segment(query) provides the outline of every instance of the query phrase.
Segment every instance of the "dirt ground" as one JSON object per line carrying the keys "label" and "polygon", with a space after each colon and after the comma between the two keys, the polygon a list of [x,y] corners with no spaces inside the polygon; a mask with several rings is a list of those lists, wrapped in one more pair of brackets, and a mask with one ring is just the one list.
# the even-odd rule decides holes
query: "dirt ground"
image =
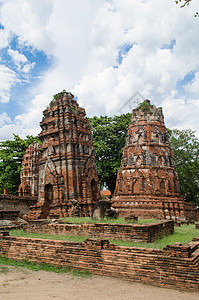
{"label": "dirt ground", "polygon": [[39,271],[32,271],[20,268],[17,269],[12,267],[5,266],[2,273],[0,271],[0,300],[11,300],[15,299],[19,300],[33,300],[37,299],[40,300],[53,299],[76,300],[105,300],[109,299],[120,300],[138,300],[142,299],[149,300],[171,300],[169,299],[178,300],[199,300],[199,293],[189,293],[163,288],[154,287],[112,278],[108,277],[94,276],[90,278],[83,278],[65,274],[59,274],[51,272]]}

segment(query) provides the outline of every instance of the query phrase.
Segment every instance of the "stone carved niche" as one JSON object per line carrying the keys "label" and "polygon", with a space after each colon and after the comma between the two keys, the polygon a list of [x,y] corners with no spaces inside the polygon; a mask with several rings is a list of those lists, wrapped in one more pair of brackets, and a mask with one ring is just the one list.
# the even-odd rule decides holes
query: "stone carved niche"
{"label": "stone carved niche", "polygon": [[132,135],[131,141],[133,138],[133,143],[136,143],[138,145],[143,144],[143,143],[145,140],[145,128],[144,130],[143,126],[139,126],[139,128],[136,132],[136,134],[135,132],[133,137]]}
{"label": "stone carved niche", "polygon": [[165,180],[163,179],[161,180],[160,181],[160,193],[164,195],[165,193]]}
{"label": "stone carved niche", "polygon": [[48,147],[47,150],[47,156],[49,156],[54,155],[55,151],[54,152],[54,147],[50,146],[52,147]]}
{"label": "stone carved niche", "polygon": [[136,159],[136,166],[138,169],[141,165],[141,159],[139,155]]}
{"label": "stone carved niche", "polygon": [[128,159],[127,166],[135,165],[134,164],[134,158],[132,153],[131,153]]}
{"label": "stone carved niche", "polygon": [[45,164],[44,169],[43,178],[43,182],[47,182],[46,181],[47,174],[51,174],[52,177],[55,172],[56,174],[56,168],[53,162],[50,158],[48,158]]}
{"label": "stone carved niche", "polygon": [[158,166],[161,167],[162,165],[162,157],[160,155],[158,158]]}

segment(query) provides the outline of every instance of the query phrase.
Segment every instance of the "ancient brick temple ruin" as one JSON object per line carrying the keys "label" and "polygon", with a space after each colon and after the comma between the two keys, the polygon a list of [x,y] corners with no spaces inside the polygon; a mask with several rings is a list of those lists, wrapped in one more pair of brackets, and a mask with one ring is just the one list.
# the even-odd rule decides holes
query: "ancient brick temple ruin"
{"label": "ancient brick temple ruin", "polygon": [[21,184],[19,188],[19,193],[33,195],[38,194],[38,199],[37,204],[31,210],[27,216],[31,219],[36,219],[40,218],[69,216],[72,208],[72,204],[75,199],[81,216],[86,216],[90,215],[93,208],[100,198],[100,187],[96,169],[95,156],[95,152],[91,128],[84,109],[80,108],[72,93],[63,92],[55,95],[55,99],[51,101],[50,105],[43,113],[43,118],[40,124],[42,130],[39,136],[42,144],[38,146],[37,144],[30,145],[24,156],[22,172]]}
{"label": "ancient brick temple ruin", "polygon": [[169,142],[169,136],[164,123],[164,119],[162,109],[151,104],[149,100],[145,100],[138,108],[133,110],[131,123],[128,129],[126,144],[123,151],[121,166],[118,172],[115,192],[112,200],[114,208],[118,211],[120,216],[134,215],[145,218],[152,217],[162,219],[162,218],[185,219],[194,219],[196,215],[192,204],[185,203],[180,196],[180,187],[177,173],[175,167],[173,155]]}
{"label": "ancient brick temple ruin", "polygon": [[18,189],[18,192],[19,196],[37,196],[38,194],[38,163],[39,153],[38,149],[39,145],[37,142],[33,142],[26,150],[26,152],[23,157],[22,168],[20,176],[21,178],[21,183]]}

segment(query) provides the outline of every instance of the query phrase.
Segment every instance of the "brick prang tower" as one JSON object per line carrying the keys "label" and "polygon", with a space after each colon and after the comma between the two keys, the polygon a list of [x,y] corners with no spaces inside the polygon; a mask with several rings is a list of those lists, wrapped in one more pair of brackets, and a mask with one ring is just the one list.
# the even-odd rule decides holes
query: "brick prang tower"
{"label": "brick prang tower", "polygon": [[173,218],[171,219],[187,218],[194,219],[194,212],[192,204],[185,203],[180,196],[180,186],[177,173],[175,167],[173,154],[169,142],[169,135],[164,123],[164,119],[161,106],[157,108],[146,99],[137,109],[133,109],[131,123],[128,129],[125,148],[124,147],[121,165],[117,175],[116,187],[114,195],[112,200],[114,209],[116,208],[120,216],[135,215],[144,218]]}
{"label": "brick prang tower", "polygon": [[72,94],[64,91],[55,95],[49,106],[43,113],[43,118],[40,124],[42,130],[39,136],[42,143],[39,148],[38,185],[38,200],[36,204],[29,214],[29,218],[33,219],[42,218],[53,218],[69,216],[71,210],[72,202],[76,200],[80,209],[80,216],[90,216],[94,206],[100,198],[100,186],[97,174],[95,159],[95,152],[91,130],[89,121],[86,117],[85,109],[79,107],[77,102]]}
{"label": "brick prang tower", "polygon": [[19,196],[37,196],[38,194],[38,160],[39,154],[38,149],[39,145],[36,141],[29,145],[29,146],[26,150],[26,151],[23,157],[21,173],[20,174],[21,183],[18,189],[18,192]]}

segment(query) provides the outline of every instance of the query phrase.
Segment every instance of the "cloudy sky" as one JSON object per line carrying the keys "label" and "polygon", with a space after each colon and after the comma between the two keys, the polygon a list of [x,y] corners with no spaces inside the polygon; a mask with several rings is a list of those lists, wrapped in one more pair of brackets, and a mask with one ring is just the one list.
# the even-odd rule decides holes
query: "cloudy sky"
{"label": "cloudy sky", "polygon": [[11,139],[13,133],[18,134],[23,137],[29,134],[37,135],[40,131],[39,124],[42,117],[42,113],[55,94],[64,89],[73,93],[81,106],[85,108],[88,116],[98,115],[116,115],[130,111],[135,107],[137,102],[147,98],[154,104],[163,108],[167,128],[172,128],[196,130],[199,137],[199,41],[198,37],[199,27],[199,18],[194,18],[194,12],[198,11],[197,0],[193,0],[189,6],[182,9],[172,0],[43,0],[0,0],[0,140]]}

